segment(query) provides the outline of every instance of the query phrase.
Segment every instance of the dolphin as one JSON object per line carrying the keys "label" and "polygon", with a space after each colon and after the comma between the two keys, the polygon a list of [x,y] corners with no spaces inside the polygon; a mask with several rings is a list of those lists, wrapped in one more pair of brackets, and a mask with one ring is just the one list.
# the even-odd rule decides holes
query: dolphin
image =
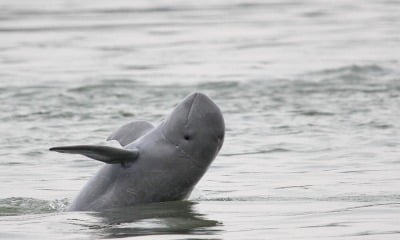
{"label": "dolphin", "polygon": [[49,150],[64,153],[81,154],[93,159],[107,163],[88,182],[78,195],[67,208],[68,211],[99,211],[105,209],[117,208],[137,205],[146,203],[172,201],[187,199],[194,187],[206,171],[220,150],[224,141],[225,127],[223,116],[219,108],[212,100],[202,93],[192,93],[185,98],[175,108],[159,125],[155,126],[145,121],[135,121],[122,126],[110,135],[107,140],[117,140],[122,147],[118,148],[105,146],[87,145],[67,146],[50,148]]}

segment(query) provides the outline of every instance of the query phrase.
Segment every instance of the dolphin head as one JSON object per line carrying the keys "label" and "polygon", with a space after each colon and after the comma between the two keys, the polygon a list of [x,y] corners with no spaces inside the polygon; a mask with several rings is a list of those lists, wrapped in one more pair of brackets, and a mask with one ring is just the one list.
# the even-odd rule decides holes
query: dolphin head
{"label": "dolphin head", "polygon": [[182,102],[178,104],[171,114],[167,118],[163,124],[162,130],[165,137],[179,149],[199,165],[204,166],[208,166],[216,156],[223,144],[225,129],[224,120],[221,112],[217,105],[208,97],[201,93],[192,93],[185,98]]}

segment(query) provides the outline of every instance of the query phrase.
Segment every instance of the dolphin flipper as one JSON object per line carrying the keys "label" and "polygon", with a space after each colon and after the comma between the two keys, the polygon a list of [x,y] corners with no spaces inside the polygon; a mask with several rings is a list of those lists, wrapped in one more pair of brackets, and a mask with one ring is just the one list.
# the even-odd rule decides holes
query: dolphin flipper
{"label": "dolphin flipper", "polygon": [[93,159],[104,162],[110,164],[121,163],[125,167],[128,163],[132,163],[134,161],[139,157],[139,150],[128,150],[117,148],[105,146],[87,145],[78,145],[76,146],[67,146],[50,148],[49,150],[58,152],[63,153],[77,154],[81,154]]}
{"label": "dolphin flipper", "polygon": [[135,121],[130,123],[129,123],[122,126],[111,134],[107,139],[108,141],[111,140],[116,140],[122,145],[120,146],[125,146],[132,142],[138,138],[144,135],[149,131],[155,127],[150,123],[146,121]]}

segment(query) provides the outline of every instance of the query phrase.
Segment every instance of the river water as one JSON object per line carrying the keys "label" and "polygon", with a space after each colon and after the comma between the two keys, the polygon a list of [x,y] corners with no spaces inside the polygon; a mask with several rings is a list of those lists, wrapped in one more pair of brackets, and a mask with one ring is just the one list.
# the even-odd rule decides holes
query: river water
{"label": "river water", "polygon": [[[97,239],[101,238],[166,239],[400,239],[400,234],[400,48],[400,2],[388,0],[290,1],[223,1],[144,1],[0,0],[0,190],[0,239]],[[85,144],[105,144],[105,138],[120,125],[135,120],[148,120],[157,124],[184,96],[194,91],[200,91],[210,96],[222,109],[226,124],[226,134],[224,146],[188,201],[151,204],[101,212],[65,212],[65,207],[103,164],[77,155],[65,155],[47,151],[51,146]]]}

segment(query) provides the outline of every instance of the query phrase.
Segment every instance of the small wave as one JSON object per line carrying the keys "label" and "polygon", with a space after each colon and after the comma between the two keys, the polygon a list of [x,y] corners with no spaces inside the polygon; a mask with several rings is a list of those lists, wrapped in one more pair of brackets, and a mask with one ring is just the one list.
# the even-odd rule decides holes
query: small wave
{"label": "small wave", "polygon": [[68,199],[52,200],[51,201],[32,198],[12,197],[10,198],[0,199],[0,216],[13,216],[29,214],[40,214],[64,211],[69,203]]}
{"label": "small wave", "polygon": [[220,202],[218,201],[225,202],[236,202],[234,201],[241,202],[256,202],[279,201],[283,201],[288,200],[288,198],[282,197],[267,197],[255,196],[235,197],[213,197],[209,198],[204,196],[199,196],[198,198],[194,198],[190,200],[199,201],[215,201]]}
{"label": "small wave", "polygon": [[296,111],[291,111],[294,113],[305,116],[333,116],[336,114],[329,112],[314,110],[294,110]]}
{"label": "small wave", "polygon": [[307,74],[307,78],[314,78],[325,81],[332,82],[337,84],[339,80],[340,81],[350,83],[357,83],[366,81],[371,80],[375,80],[377,77],[381,79],[383,77],[390,74],[393,71],[389,68],[385,68],[379,65],[375,64],[370,64],[368,65],[353,65],[345,66],[338,68],[328,69],[320,71]]}
{"label": "small wave", "polygon": [[[398,201],[400,200],[400,195],[362,195],[340,196],[314,197],[302,197],[300,196],[296,197],[274,196],[268,196],[270,197],[262,196],[248,196],[226,197],[208,197],[201,194],[196,194],[196,196],[192,197],[191,200],[198,201],[243,201],[248,202],[257,201],[261,202],[286,201],[309,201],[311,202],[316,201],[339,202],[346,202],[369,203],[374,203],[366,206],[379,204],[377,205],[394,204],[400,204]],[[298,186],[292,186],[276,188],[274,189],[295,188],[300,188],[312,186],[310,185]]]}
{"label": "small wave", "polygon": [[357,65],[353,65],[327,70],[321,72],[324,73],[331,74],[338,73],[360,73],[377,74],[381,74],[386,72],[386,69],[378,65],[374,64],[370,64],[368,65],[361,65],[363,66]]}
{"label": "small wave", "polygon": [[224,153],[218,155],[220,156],[234,156],[251,155],[261,154],[270,153],[286,152],[290,152],[291,150],[283,148],[272,148],[274,149],[264,150],[248,152],[232,153]]}

